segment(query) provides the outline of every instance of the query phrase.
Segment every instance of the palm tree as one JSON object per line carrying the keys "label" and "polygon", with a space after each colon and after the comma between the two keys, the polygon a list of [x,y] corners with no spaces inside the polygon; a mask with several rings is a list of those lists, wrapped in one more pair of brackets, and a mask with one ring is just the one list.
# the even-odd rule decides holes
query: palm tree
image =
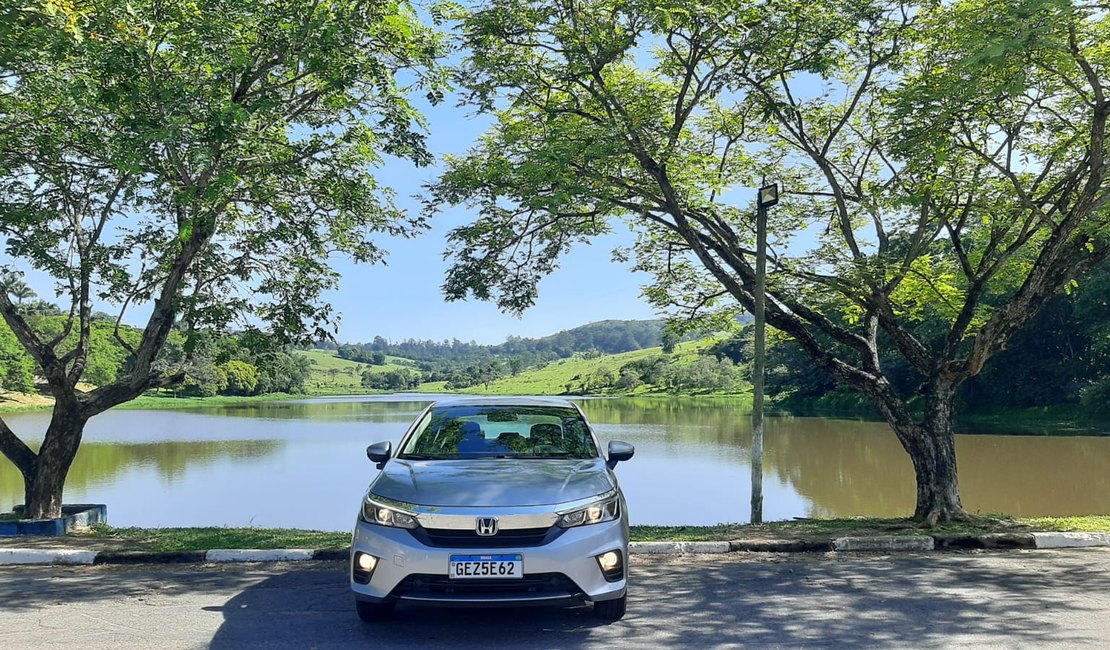
{"label": "palm tree", "polygon": [[17,303],[21,305],[25,299],[32,298],[37,295],[27,284],[22,281],[20,273],[9,270],[2,270],[0,273],[0,288],[16,299]]}
{"label": "palm tree", "polygon": [[24,300],[37,297],[37,295],[26,283],[17,280],[16,282],[8,285],[8,290],[9,294],[15,297],[18,304],[22,306]]}

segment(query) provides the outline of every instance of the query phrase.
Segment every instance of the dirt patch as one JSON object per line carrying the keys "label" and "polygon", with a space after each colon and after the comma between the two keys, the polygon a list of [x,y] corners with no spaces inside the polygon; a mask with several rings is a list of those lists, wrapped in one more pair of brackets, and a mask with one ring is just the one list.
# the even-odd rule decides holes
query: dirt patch
{"label": "dirt patch", "polygon": [[0,410],[10,409],[35,408],[39,408],[52,405],[54,402],[53,398],[35,393],[23,393],[0,390]]}
{"label": "dirt patch", "polygon": [[109,551],[144,550],[150,545],[128,540],[115,539],[98,537],[88,534],[72,533],[67,535],[46,537],[28,536],[0,537],[0,549],[9,548],[47,549],[63,548],[67,549]]}

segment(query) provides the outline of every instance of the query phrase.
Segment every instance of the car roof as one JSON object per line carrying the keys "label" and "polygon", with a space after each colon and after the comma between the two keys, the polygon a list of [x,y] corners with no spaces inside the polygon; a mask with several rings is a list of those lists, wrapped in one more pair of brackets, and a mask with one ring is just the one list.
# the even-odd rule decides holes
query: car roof
{"label": "car roof", "polygon": [[513,396],[498,396],[496,397],[477,397],[453,398],[437,401],[432,404],[432,408],[463,406],[549,406],[575,408],[574,404],[569,400],[560,398]]}

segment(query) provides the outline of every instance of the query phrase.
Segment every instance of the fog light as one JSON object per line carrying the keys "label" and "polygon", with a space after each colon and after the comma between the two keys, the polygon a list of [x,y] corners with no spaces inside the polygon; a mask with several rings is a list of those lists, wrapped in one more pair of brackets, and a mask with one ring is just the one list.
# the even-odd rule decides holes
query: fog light
{"label": "fog light", "polygon": [[599,566],[606,580],[610,582],[614,582],[622,579],[624,574],[622,553],[618,550],[611,550],[596,557]]}
{"label": "fog light", "polygon": [[376,566],[377,560],[374,556],[362,553],[359,553],[356,560],[359,569],[366,572],[372,572]]}
{"label": "fog light", "polygon": [[352,574],[353,580],[361,584],[366,584],[369,582],[373,572],[378,562],[378,558],[374,556],[361,552],[356,552],[353,559]]}

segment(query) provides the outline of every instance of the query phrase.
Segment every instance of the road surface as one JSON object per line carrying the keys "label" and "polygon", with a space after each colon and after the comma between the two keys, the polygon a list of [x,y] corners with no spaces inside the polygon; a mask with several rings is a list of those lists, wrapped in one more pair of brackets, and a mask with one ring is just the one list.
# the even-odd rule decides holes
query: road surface
{"label": "road surface", "polygon": [[260,565],[0,567],[0,647],[7,648],[274,648],[488,648],[820,646],[900,646],[1110,647],[1110,549],[892,555],[822,554],[634,557],[629,616],[615,624],[594,621],[588,608],[471,610],[400,607],[395,621],[378,625],[363,625],[354,613],[342,562],[317,562]]}

